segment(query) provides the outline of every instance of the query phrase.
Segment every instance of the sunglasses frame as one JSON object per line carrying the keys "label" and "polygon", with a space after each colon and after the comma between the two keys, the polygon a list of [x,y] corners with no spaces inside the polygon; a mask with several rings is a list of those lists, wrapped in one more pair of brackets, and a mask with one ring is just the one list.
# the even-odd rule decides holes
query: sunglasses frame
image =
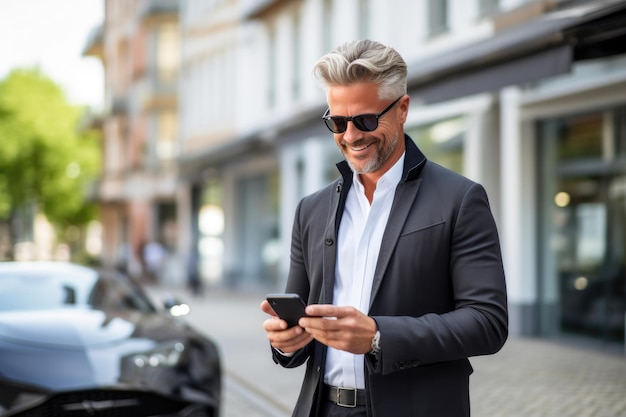
{"label": "sunglasses frame", "polygon": [[[368,113],[351,116],[333,116],[329,114],[330,110],[329,108],[327,109],[322,117],[327,128],[332,132],[336,134],[344,133],[347,130],[348,124],[351,120],[356,128],[362,131],[367,132],[375,131],[378,127],[378,119],[394,107],[394,106],[404,95],[399,97],[395,100],[388,106],[384,110],[377,114],[373,113]],[[366,129],[360,120],[365,117],[373,117],[376,122],[376,126],[372,129]],[[334,119],[345,120],[345,129],[341,130],[334,130],[329,124],[331,121],[335,126]]]}

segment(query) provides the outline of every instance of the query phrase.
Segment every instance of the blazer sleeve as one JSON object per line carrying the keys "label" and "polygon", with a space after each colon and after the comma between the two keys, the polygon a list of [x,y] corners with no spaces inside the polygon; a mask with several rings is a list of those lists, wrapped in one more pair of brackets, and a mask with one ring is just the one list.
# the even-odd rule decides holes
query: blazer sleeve
{"label": "blazer sleeve", "polygon": [[429,279],[449,279],[451,283],[453,308],[444,312],[428,312],[417,317],[381,315],[372,315],[376,321],[381,334],[381,351],[378,361],[368,355],[368,366],[372,372],[386,374],[433,363],[463,359],[472,356],[495,353],[502,347],[508,335],[507,295],[498,234],[484,187],[472,182],[457,205],[456,218],[446,219],[453,224],[449,244],[449,265],[441,267],[444,276],[429,277]]}

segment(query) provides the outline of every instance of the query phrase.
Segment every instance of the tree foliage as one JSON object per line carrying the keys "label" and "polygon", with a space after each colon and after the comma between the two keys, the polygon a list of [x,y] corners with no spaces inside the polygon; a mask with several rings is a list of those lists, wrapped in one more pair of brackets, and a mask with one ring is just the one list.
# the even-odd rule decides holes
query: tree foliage
{"label": "tree foliage", "polygon": [[83,225],[95,215],[95,207],[85,201],[87,188],[98,173],[99,155],[98,136],[96,132],[78,128],[85,110],[69,103],[60,87],[52,80],[36,69],[19,69],[11,72],[5,79],[0,81],[0,219],[8,219],[18,210],[34,203],[51,223],[61,229],[71,225]]}

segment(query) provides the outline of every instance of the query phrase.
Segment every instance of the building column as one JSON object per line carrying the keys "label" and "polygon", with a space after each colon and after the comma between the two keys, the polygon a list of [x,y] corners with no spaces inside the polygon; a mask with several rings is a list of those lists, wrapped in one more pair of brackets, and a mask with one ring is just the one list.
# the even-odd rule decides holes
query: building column
{"label": "building column", "polygon": [[312,193],[320,189],[326,185],[324,177],[324,155],[326,155],[324,146],[324,142],[319,138],[313,137],[306,140],[303,147],[301,157],[304,162],[304,174],[303,183],[304,187],[302,196]]}
{"label": "building column", "polygon": [[180,183],[176,190],[176,208],[177,212],[176,225],[176,244],[175,253],[180,270],[176,271],[177,275],[175,279],[176,283],[180,286],[185,286],[189,281],[190,262],[192,251],[197,250],[194,246],[194,227],[197,227],[197,223],[194,218],[195,214],[193,211],[191,183]]}
{"label": "building column", "polygon": [[279,281],[278,286],[281,291],[284,287],[289,269],[290,262],[291,234],[296,207],[302,197],[320,189],[325,185],[324,172],[324,142],[318,138],[312,136],[301,143],[283,146],[280,151],[280,175],[281,181],[280,202],[280,238],[282,256],[279,268]]}
{"label": "building column", "polygon": [[498,131],[497,111],[494,105],[494,100],[490,97],[485,96],[484,100],[477,102],[477,107],[467,115],[467,127],[464,145],[464,174],[469,178],[483,185],[487,192],[492,212],[498,223],[500,219],[500,208],[499,204],[500,198],[500,177]]}
{"label": "building column", "polygon": [[534,206],[535,201],[533,181],[535,177],[531,152],[532,137],[524,137],[525,130],[520,116],[520,93],[517,87],[509,87],[502,90],[500,97],[500,130],[501,144],[500,153],[501,189],[501,214],[500,235],[503,259],[507,282],[509,305],[509,325],[511,334],[535,334],[537,330],[536,298],[535,239],[536,219]]}
{"label": "building column", "polygon": [[290,264],[291,233],[294,215],[298,199],[300,195],[299,184],[302,180],[299,166],[302,163],[298,154],[298,147],[294,145],[283,146],[280,150],[280,174],[281,188],[280,193],[279,234],[281,252],[283,255],[280,260],[278,290],[282,291],[285,286]]}

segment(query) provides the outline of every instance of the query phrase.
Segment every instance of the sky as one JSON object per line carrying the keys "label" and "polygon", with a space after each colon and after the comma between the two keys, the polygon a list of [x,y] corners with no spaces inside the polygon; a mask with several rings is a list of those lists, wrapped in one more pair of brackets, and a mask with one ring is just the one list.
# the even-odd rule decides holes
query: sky
{"label": "sky", "polygon": [[95,110],[102,110],[104,91],[104,73],[102,63],[96,57],[83,57],[82,52],[86,44],[90,31],[104,21],[104,0],[0,0],[0,79],[4,79],[13,68],[38,67],[64,89],[70,102],[77,105],[89,105]]}

